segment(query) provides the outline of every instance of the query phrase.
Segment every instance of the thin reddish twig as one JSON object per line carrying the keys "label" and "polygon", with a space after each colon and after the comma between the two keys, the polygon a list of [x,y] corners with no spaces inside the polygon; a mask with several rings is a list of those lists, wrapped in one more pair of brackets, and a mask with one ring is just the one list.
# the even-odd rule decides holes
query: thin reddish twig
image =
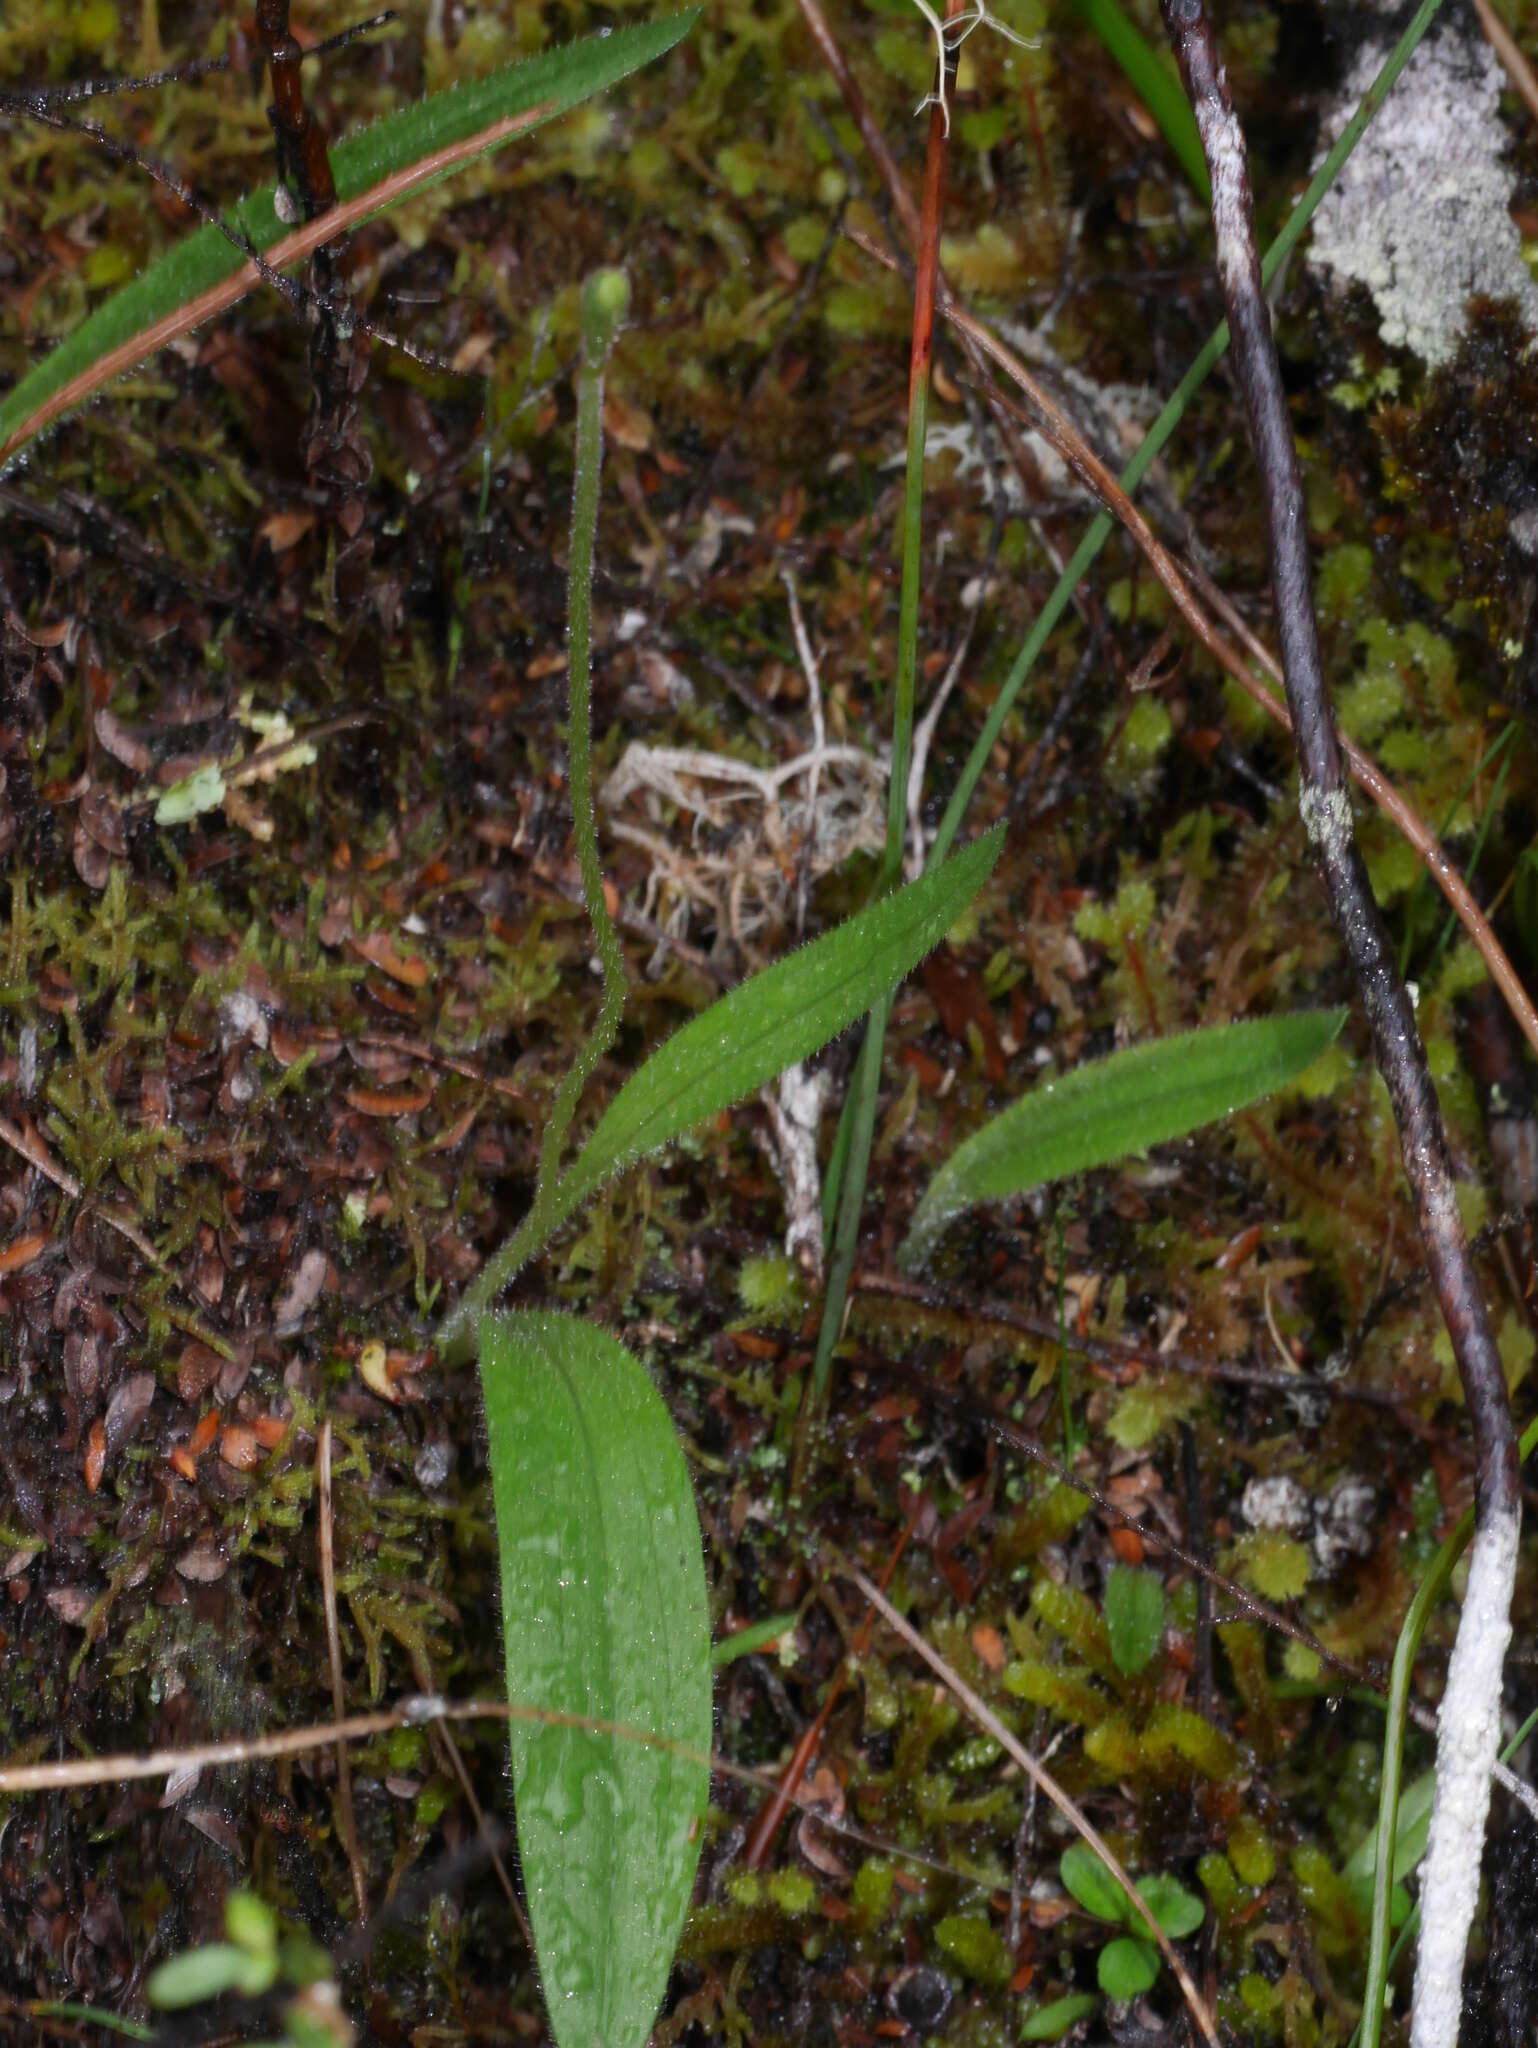
{"label": "thin reddish twig", "polygon": [[[774,1794],[761,1813],[747,1845],[743,1864],[749,1871],[760,1868],[768,1856],[787,1809],[794,1803],[796,1790],[815,1761],[824,1732],[844,1688],[851,1665],[848,1654],[840,1662],[824,1704],[798,1742]],[[915,1502],[886,1563],[880,1581],[881,1591],[886,1592],[915,1526],[922,1503],[922,1495]],[[855,1639],[853,1657],[863,1656],[868,1649],[875,1618],[874,1609],[868,1608]]]}

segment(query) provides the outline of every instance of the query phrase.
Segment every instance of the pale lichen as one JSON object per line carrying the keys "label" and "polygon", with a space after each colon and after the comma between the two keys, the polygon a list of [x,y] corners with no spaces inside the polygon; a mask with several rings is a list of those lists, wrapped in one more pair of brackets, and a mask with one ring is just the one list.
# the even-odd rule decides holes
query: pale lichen
{"label": "pale lichen", "polygon": [[[1521,237],[1508,212],[1514,177],[1506,162],[1507,135],[1498,113],[1502,74],[1488,44],[1449,31],[1421,43],[1396,87],[1318,209],[1313,226],[1312,261],[1344,280],[1366,284],[1378,311],[1384,341],[1409,348],[1433,367],[1452,358],[1463,330],[1467,301],[1476,294],[1514,299],[1526,319],[1538,322],[1538,291],[1522,260]],[[1385,51],[1374,40],[1361,48],[1321,126],[1324,138],[1338,133],[1377,73]]]}

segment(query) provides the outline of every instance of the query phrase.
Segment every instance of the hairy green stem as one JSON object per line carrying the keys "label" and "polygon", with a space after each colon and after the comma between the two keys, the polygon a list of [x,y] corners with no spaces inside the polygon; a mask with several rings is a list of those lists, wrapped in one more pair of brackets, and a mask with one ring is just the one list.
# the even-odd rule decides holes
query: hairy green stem
{"label": "hairy green stem", "polygon": [[574,492],[568,575],[568,755],[575,847],[585,901],[604,978],[599,1016],[558,1090],[543,1134],[534,1203],[517,1232],[487,1263],[440,1329],[440,1348],[447,1359],[465,1355],[478,1318],[559,1225],[574,1204],[563,1200],[559,1160],[580,1096],[597,1063],[614,1043],[628,991],[622,948],[606,899],[599,853],[591,771],[591,606],[597,515],[602,463],[603,373],[629,302],[629,281],[623,270],[605,269],[587,278],[581,294],[582,359],[578,377]]}

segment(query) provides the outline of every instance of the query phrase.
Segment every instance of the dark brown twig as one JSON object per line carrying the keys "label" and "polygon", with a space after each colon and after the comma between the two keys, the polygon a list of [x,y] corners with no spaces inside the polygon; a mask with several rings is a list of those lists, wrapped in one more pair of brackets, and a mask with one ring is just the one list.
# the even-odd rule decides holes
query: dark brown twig
{"label": "dark brown twig", "polygon": [[[217,57],[196,59],[148,74],[98,77],[39,88],[29,88],[27,97],[54,106],[77,103],[102,96],[122,96],[193,83],[231,70],[232,59],[228,54]],[[393,7],[362,20],[301,51],[301,61],[319,60],[398,18]]]}
{"label": "dark brown twig", "polygon": [[851,1280],[852,1293],[900,1299],[964,1317],[971,1323],[992,1324],[1066,1349],[1121,1374],[1170,1371],[1296,1398],[1305,1396],[1358,1403],[1392,1410],[1409,1408],[1408,1398],[1389,1391],[1298,1371],[1289,1373],[1205,1358],[1180,1351],[1160,1351],[1154,1344],[1063,1332],[1056,1317],[1035,1314],[1012,1303],[945,1287],[937,1282],[863,1268]]}
{"label": "dark brown twig", "polygon": [[1415,1016],[1356,844],[1346,767],[1325,688],[1314,610],[1304,497],[1256,247],[1245,145],[1203,0],[1162,0],[1165,24],[1193,107],[1212,184],[1217,265],[1232,339],[1232,358],[1258,466],[1270,538],[1272,578],[1285,681],[1300,764],[1300,812],[1367,1015],[1380,1070],[1388,1088],[1433,1285],[1452,1341],[1471,1421],[1476,1457],[1476,1524],[1467,1589],[1440,1719],[1435,1802],[1421,1899],[1423,1920],[1412,2021],[1412,2048],[1455,2048],[1460,2015],[1463,1960],[1476,1901],[1492,1766],[1499,1742],[1501,1685],[1520,1528],[1520,1472],[1504,1374],[1461,1221],[1441,1116]]}
{"label": "dark brown twig", "polygon": [[[327,489],[337,530],[334,575],[337,594],[350,605],[362,597],[365,570],[374,550],[360,493],[372,474],[372,458],[361,431],[358,398],[367,374],[368,342],[345,299],[349,258],[345,248],[321,247],[312,256],[312,282],[322,306],[311,329],[309,356],[313,393],[302,449],[309,470]],[[307,224],[335,211],[338,198],[324,130],[305,103],[300,46],[291,31],[289,0],[257,0],[256,23],[259,40],[268,58],[273,96],[269,112],[276,143],[281,197],[287,188]]]}
{"label": "dark brown twig", "polygon": [[306,220],[312,220],[335,205],[337,196],[323,129],[304,103],[301,47],[291,31],[289,0],[257,0],[255,19],[258,37],[270,68],[273,96],[269,114],[276,140],[280,177],[292,186]]}

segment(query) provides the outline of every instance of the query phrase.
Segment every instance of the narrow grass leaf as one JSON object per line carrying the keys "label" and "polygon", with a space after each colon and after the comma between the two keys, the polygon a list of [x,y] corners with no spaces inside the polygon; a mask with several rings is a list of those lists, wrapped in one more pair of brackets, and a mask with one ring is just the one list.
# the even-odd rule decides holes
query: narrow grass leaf
{"label": "narrow grass leaf", "polygon": [[1074,1993],[1055,2000],[1031,2012],[1022,2020],[1019,2031],[1021,2040],[1051,2042],[1059,2039],[1073,2027],[1096,2011],[1101,2001],[1095,1994]]}
{"label": "narrow grass leaf", "polygon": [[892,989],[945,935],[990,875],[1002,845],[1002,827],[997,827],[952,860],[756,975],[692,1020],[655,1052],[610,1104],[569,1175],[577,1200],[621,1168],[709,1119],[823,1046]]}
{"label": "narrow grass leaf", "polygon": [[1211,209],[1211,188],[1201,144],[1193,115],[1177,73],[1146,40],[1116,0],[1072,0],[1078,12],[1113,57],[1159,127],[1204,207]]}
{"label": "narrow grass leaf", "polygon": [[509,1701],[657,1735],[694,1751],[695,1758],[587,1729],[514,1721],[510,1734],[518,1843],[540,1973],[557,2048],[643,2048],[661,2001],[690,1898],[708,1792],[707,1755],[712,1737],[709,1619],[698,1521],[688,1472],[665,1407],[641,1364],[610,1335],[574,1317],[520,1312],[483,1319],[479,1347],[498,1539]]}
{"label": "narrow grass leaf", "polygon": [[[519,114],[544,106],[542,121],[558,117],[665,53],[690,30],[699,13],[695,8],[654,22],[620,28],[561,48],[416,101],[338,143],[330,152],[338,199],[344,203],[366,193],[389,176]],[[104,303],[19,382],[0,405],[0,448],[52,397],[96,361],[234,274],[247,258],[214,227],[205,224]],[[247,196],[224,216],[232,228],[264,255],[290,231],[277,215],[273,185]]]}
{"label": "narrow grass leaf", "polygon": [[980,1129],[953,1154],[925,1190],[899,1259],[908,1269],[923,1265],[951,1218],[977,1203],[1018,1195],[1047,1182],[1088,1171],[1179,1137],[1248,1105],[1301,1074],[1331,1043],[1345,1022],[1345,1010],[1293,1013],[1193,1031],[1136,1046],[1039,1086]]}

